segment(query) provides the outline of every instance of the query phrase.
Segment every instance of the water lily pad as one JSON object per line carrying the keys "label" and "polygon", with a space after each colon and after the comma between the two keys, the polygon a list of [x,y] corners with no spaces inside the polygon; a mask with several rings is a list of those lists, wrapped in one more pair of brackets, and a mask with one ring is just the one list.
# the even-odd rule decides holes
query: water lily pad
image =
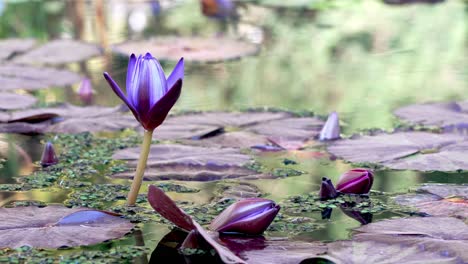
{"label": "water lily pad", "polygon": [[437,252],[422,249],[416,245],[407,244],[403,242],[399,243],[390,243],[384,240],[380,241],[367,241],[363,239],[361,239],[354,241],[339,241],[328,244],[328,253],[323,257],[338,264],[345,263],[349,264],[368,263],[410,263],[414,264],[433,263],[457,263],[457,258],[450,256],[445,256]]}
{"label": "water lily pad", "polygon": [[305,259],[314,258],[327,252],[327,249],[325,244],[318,242],[313,243],[300,241],[293,241],[285,239],[279,240],[268,240],[262,237],[222,236],[224,237],[220,237],[220,242],[243,259],[250,264],[274,264],[278,263],[287,264],[298,264]]}
{"label": "water lily pad", "polygon": [[182,141],[187,144],[198,145],[208,147],[220,147],[243,148],[249,148],[256,145],[263,144],[267,144],[269,143],[268,139],[264,136],[242,131],[236,131],[232,132],[222,133],[218,136],[210,137],[200,140],[188,140]]}
{"label": "water lily pad", "polygon": [[36,40],[32,39],[18,39],[12,38],[14,39],[5,39],[0,41],[0,61],[2,60],[6,60],[13,56],[17,53],[21,53],[26,51],[32,48],[36,44]]}
{"label": "water lily pad", "polygon": [[353,162],[363,162],[378,163],[393,169],[407,169],[425,171],[431,171],[436,170],[443,171],[468,170],[468,142],[462,135],[450,134],[435,134],[423,132],[401,132],[392,134],[381,134],[374,136],[364,136],[353,139],[342,140],[333,143],[328,147],[328,151],[334,155]]}
{"label": "water lily pad", "polygon": [[287,118],[265,122],[258,124],[248,128],[248,130],[259,134],[264,135],[276,141],[279,141],[286,145],[288,141],[296,142],[299,141],[303,141],[314,138],[319,134],[324,122],[319,119],[311,117],[304,117],[302,118]]}
{"label": "water lily pad", "polygon": [[450,263],[466,263],[468,260],[468,253],[465,248],[468,242],[468,225],[461,220],[455,218],[445,217],[416,217],[414,218],[407,218],[393,219],[381,221],[362,226],[356,230],[361,233],[354,236],[352,240],[361,241],[367,241],[384,242],[390,244],[396,244],[403,248],[411,246],[416,246],[422,252],[432,252],[441,257],[452,258]]}
{"label": "water lily pad", "polygon": [[220,182],[217,186],[220,191],[216,194],[215,198],[218,200],[239,200],[247,198],[253,198],[260,197],[262,194],[258,187],[252,184],[245,182]]}
{"label": "water lily pad", "polygon": [[112,107],[90,106],[82,107],[65,104],[61,106],[50,108],[41,108],[12,112],[7,115],[0,115],[0,131],[11,133],[45,133],[49,132],[58,133],[73,133],[103,131],[113,131],[137,127],[138,125],[133,116],[122,112],[120,107]]}
{"label": "water lily pad", "polygon": [[[230,148],[209,148],[192,146],[169,144],[158,144],[151,147],[144,178],[146,180],[197,180],[202,181],[215,180],[244,177],[258,173],[245,167],[253,161],[249,156],[242,153],[238,149]],[[114,159],[128,160],[128,166],[135,169],[136,167],[140,153],[140,148],[131,148],[118,151],[111,157]],[[119,178],[133,178],[135,172],[124,172],[112,176]]]}
{"label": "water lily pad", "polygon": [[0,91],[3,91],[19,89],[33,90],[42,89],[58,86],[72,85],[81,81],[81,77],[77,74],[69,71],[43,67],[42,68],[22,65],[7,64],[9,65],[0,65],[0,81],[2,84],[0,87]]}
{"label": "water lily pad", "polygon": [[424,213],[435,216],[450,216],[462,219],[468,219],[468,185],[431,184],[425,184],[419,188],[415,194],[406,194],[395,197],[395,201],[400,204],[413,207]]}
{"label": "water lily pad", "polygon": [[51,65],[62,64],[81,61],[85,60],[91,57],[97,56],[101,54],[101,49],[96,44],[86,43],[74,40],[61,39],[51,41],[31,51],[19,56],[15,57],[13,61],[22,64],[47,64]]}
{"label": "water lily pad", "polygon": [[118,44],[112,47],[113,52],[121,54],[125,56],[129,56],[133,53],[138,54],[145,54],[147,51],[153,54],[157,54],[158,59],[163,60],[178,61],[182,56],[186,61],[201,62],[216,62],[220,61],[238,59],[245,56],[254,55],[259,51],[259,46],[244,41],[222,37],[205,38],[197,37],[177,37],[160,37],[148,40],[138,41],[131,41]]}
{"label": "water lily pad", "polygon": [[26,95],[12,93],[8,93],[0,92],[0,110],[9,110],[20,109],[29,107],[33,105],[37,102],[37,99],[33,96],[24,94]]}
{"label": "water lily pad", "polygon": [[72,209],[61,206],[50,206],[42,208],[29,206],[30,207],[0,208],[0,215],[2,220],[0,223],[0,248],[10,247],[15,248],[27,245],[28,246],[42,248],[57,248],[67,246],[67,247],[94,244],[108,240],[122,237],[132,229],[134,225],[126,220],[109,213],[83,208],[74,208]]}
{"label": "water lily pad", "polygon": [[395,115],[400,118],[413,124],[418,124],[430,126],[437,126],[446,127],[452,125],[463,124],[468,123],[468,102],[451,102],[447,103],[438,103],[416,104],[402,107],[394,111]]}

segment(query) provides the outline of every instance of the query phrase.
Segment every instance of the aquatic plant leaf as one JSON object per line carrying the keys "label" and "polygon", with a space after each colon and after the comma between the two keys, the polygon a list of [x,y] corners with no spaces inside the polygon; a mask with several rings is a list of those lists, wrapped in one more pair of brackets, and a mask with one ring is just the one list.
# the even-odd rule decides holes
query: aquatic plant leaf
{"label": "aquatic plant leaf", "polygon": [[140,54],[144,54],[147,52],[158,55],[158,60],[164,60],[177,61],[183,56],[185,61],[200,62],[216,62],[228,60],[239,59],[245,56],[254,55],[259,52],[259,46],[251,43],[230,38],[222,37],[211,37],[206,38],[196,37],[175,37],[159,37],[152,39],[140,41],[129,41],[115,45],[111,48],[113,52],[126,56],[128,56],[133,53]]}
{"label": "aquatic plant leaf", "polygon": [[92,57],[100,55],[102,51],[100,47],[94,44],[67,39],[59,39],[50,41],[39,47],[19,56],[15,57],[13,61],[20,64],[43,64],[54,65],[82,61]]}
{"label": "aquatic plant leaf", "polygon": [[359,233],[352,238],[356,241],[383,242],[390,244],[398,245],[400,249],[411,246],[417,246],[418,252],[422,253],[426,252],[437,253],[433,256],[437,258],[444,257],[451,261],[450,263],[464,263],[468,261],[468,253],[465,246],[468,242],[468,225],[461,220],[449,217],[415,217],[413,218],[404,218],[385,220],[369,224],[356,229]]}
{"label": "aquatic plant leaf", "polygon": [[412,194],[399,195],[394,198],[397,203],[407,206],[413,207],[424,213],[434,216],[450,216],[462,219],[468,219],[468,185],[435,184],[425,184],[418,188],[416,193]]}
{"label": "aquatic plant leaf", "polygon": [[0,61],[9,59],[18,53],[21,53],[26,51],[32,48],[36,44],[36,40],[34,39],[26,39],[12,38],[10,39],[6,39],[0,40]]}
{"label": "aquatic plant leaf", "polygon": [[[210,148],[171,144],[159,144],[151,146],[150,152],[144,177],[145,180],[195,180],[204,181],[243,177],[256,174],[256,172],[244,167],[253,161],[248,155],[241,153],[239,149],[229,148]],[[130,148],[117,151],[112,157],[114,159],[128,160],[128,166],[132,168],[136,168],[140,152],[140,148]],[[122,178],[133,178],[133,172],[126,172],[113,175],[113,177]]]}
{"label": "aquatic plant leaf", "polygon": [[339,241],[328,244],[328,249],[327,254],[322,257],[331,261],[336,264],[353,263],[410,263],[414,264],[437,263],[453,264],[458,263],[456,258],[451,256],[445,256],[442,254],[428,250],[421,249],[417,244],[413,245],[401,241],[393,243],[390,241],[382,239],[377,241],[370,238],[366,240],[362,238],[358,240],[346,241]]}
{"label": "aquatic plant leaf", "polygon": [[161,189],[154,186],[150,185],[148,189],[148,201],[154,210],[178,227],[187,231],[191,231],[195,229],[192,218],[184,212],[175,204],[173,200],[168,197]]}
{"label": "aquatic plant leaf", "polygon": [[5,64],[0,66],[0,81],[2,84],[0,87],[0,91],[6,91],[18,89],[33,90],[43,89],[53,87],[71,85],[79,82],[83,78],[73,72],[65,70],[61,70],[52,68],[27,66],[25,65]]}
{"label": "aquatic plant leaf", "polygon": [[127,128],[136,128],[138,124],[133,117],[122,112],[120,107],[112,107],[90,106],[82,107],[65,104],[60,106],[51,108],[43,108],[31,109],[20,111],[11,112],[6,115],[0,116],[0,131],[14,133],[45,133],[49,132],[58,133],[77,133],[89,131],[110,131],[121,130]]}
{"label": "aquatic plant leaf", "polygon": [[0,217],[2,220],[0,223],[0,248],[8,247],[13,248],[24,246],[28,246],[40,248],[54,248],[96,244],[107,240],[119,238],[131,231],[134,225],[128,221],[115,215],[115,214],[83,208],[74,208],[72,209],[61,206],[49,206],[42,208],[29,206],[27,207],[5,208],[0,208]]}
{"label": "aquatic plant leaf", "polygon": [[219,238],[220,243],[224,245],[237,255],[244,259],[248,264],[274,264],[278,263],[287,264],[297,264],[306,259],[313,258],[325,253],[327,250],[326,244],[319,242],[312,243],[308,242],[287,240],[288,239],[278,240],[268,240],[263,237],[253,237],[231,236],[222,236]]}
{"label": "aquatic plant leaf", "polygon": [[267,137],[248,132],[240,131],[235,131],[233,132],[228,132],[220,134],[220,135],[199,140],[184,140],[183,143],[193,145],[208,147],[218,147],[241,148],[249,148],[253,146],[259,145],[265,145],[269,143]]}
{"label": "aquatic plant leaf", "polygon": [[319,134],[324,122],[319,119],[311,117],[304,117],[300,118],[288,118],[263,122],[257,125],[247,128],[248,131],[254,132],[258,134],[264,135],[276,142],[281,142],[282,145],[288,145],[289,142],[304,142],[315,137]]}
{"label": "aquatic plant leaf", "polygon": [[[9,93],[0,92],[0,110],[10,110],[21,109],[29,107],[33,105],[37,102],[37,99],[33,96],[25,94],[21,94]],[[2,119],[1,116],[0,119]]]}
{"label": "aquatic plant leaf", "polygon": [[464,170],[468,169],[468,142],[463,136],[455,134],[435,134],[424,132],[401,132],[392,134],[380,134],[373,136],[364,136],[353,139],[342,140],[333,143],[328,147],[328,151],[336,156],[352,162],[365,162],[378,163],[393,169],[407,169],[425,171],[434,171],[432,170],[447,171]]}
{"label": "aquatic plant leaf", "polygon": [[447,103],[438,103],[416,104],[402,107],[394,111],[394,114],[398,117],[413,124],[420,124],[430,126],[438,126],[445,127],[453,125],[468,123],[468,106],[467,102],[463,102],[459,103],[455,102],[449,102]]}

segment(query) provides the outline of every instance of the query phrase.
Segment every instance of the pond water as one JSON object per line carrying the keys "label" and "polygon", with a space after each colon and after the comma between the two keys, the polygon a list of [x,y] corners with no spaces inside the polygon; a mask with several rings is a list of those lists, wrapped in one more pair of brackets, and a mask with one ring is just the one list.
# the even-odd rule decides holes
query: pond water
{"label": "pond water", "polygon": [[[214,63],[187,63],[182,94],[172,113],[191,111],[239,110],[272,108],[326,117],[332,110],[339,113],[344,137],[376,130],[390,131],[405,125],[392,114],[399,107],[413,103],[466,100],[468,85],[468,7],[466,1],[448,1],[435,5],[422,4],[399,6],[386,5],[378,1],[339,1],[336,7],[313,10],[305,8],[280,8],[241,1],[238,22],[225,26],[218,20],[207,18],[200,13],[199,0],[161,1],[162,9],[158,13],[152,7],[152,1],[127,1],[115,0],[99,1],[0,1],[0,38],[34,38],[43,43],[55,38],[71,38],[97,43],[103,48],[104,54],[81,62],[58,66],[91,78],[95,105],[116,106],[122,103],[104,80],[102,73],[107,71],[122,85],[125,79],[128,58],[111,52],[114,45],[126,41],[158,38],[168,35],[201,36],[206,37],[221,36],[238,37],[261,46],[259,53],[236,60]],[[321,155],[301,155],[301,151],[256,155],[256,162],[262,165],[264,171],[285,168],[301,171],[301,175],[271,179],[250,180],[246,182],[257,187],[264,197],[280,202],[288,201],[289,197],[319,192],[321,178],[325,176],[336,182],[340,174],[356,166],[329,156],[321,146],[312,146],[311,149]],[[468,174],[459,172],[428,172],[385,170],[377,167],[372,196],[377,203],[392,204],[392,197],[414,191],[421,183],[467,184]],[[359,222],[335,207],[329,219],[322,219],[323,213],[319,211],[304,212],[297,215],[310,218],[315,227],[302,232],[268,231],[267,236],[276,237],[288,236],[298,240],[327,242],[351,238],[352,229],[361,226]],[[41,155],[44,140],[53,139],[54,135],[29,136],[13,134],[0,134],[0,140],[18,145],[36,165],[7,155],[0,169],[0,184],[12,184],[40,169],[36,164]],[[128,246],[144,246],[149,248],[133,260],[138,263],[147,263],[152,251],[165,234],[169,232],[169,225],[158,222],[139,223],[139,230],[122,239],[93,246],[53,251],[56,255],[118,250]],[[64,188],[59,181],[48,187],[22,191],[0,191],[0,207],[15,201],[38,201],[42,203],[65,203],[73,197],[74,187]],[[169,193],[183,208],[188,204],[201,207],[216,202],[217,182],[200,182],[170,181],[176,184],[199,189],[196,193]],[[65,87],[52,87],[31,92],[43,106],[61,102],[83,105],[76,93],[79,83]],[[110,165],[94,166],[95,173],[72,181],[96,184],[130,184],[127,180],[109,178]],[[390,206],[373,214],[372,221],[410,215],[414,213]],[[124,205],[124,200],[103,202],[105,208]],[[175,62],[161,61],[166,73],[175,66]],[[298,164],[284,165],[284,159],[293,159]],[[107,135],[114,138],[124,137],[127,132]],[[145,182],[141,193],[146,192],[148,184],[157,182]],[[58,154],[63,151],[58,143]]]}

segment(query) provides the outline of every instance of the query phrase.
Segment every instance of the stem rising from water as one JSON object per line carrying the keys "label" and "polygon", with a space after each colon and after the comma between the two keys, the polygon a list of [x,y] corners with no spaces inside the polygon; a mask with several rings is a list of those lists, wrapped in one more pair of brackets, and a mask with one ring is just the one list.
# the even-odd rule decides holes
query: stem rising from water
{"label": "stem rising from water", "polygon": [[145,129],[143,142],[142,144],[140,156],[136,171],[135,176],[132,183],[127,202],[128,206],[134,206],[142,183],[144,173],[146,166],[149,153],[152,140],[153,131],[146,131]]}

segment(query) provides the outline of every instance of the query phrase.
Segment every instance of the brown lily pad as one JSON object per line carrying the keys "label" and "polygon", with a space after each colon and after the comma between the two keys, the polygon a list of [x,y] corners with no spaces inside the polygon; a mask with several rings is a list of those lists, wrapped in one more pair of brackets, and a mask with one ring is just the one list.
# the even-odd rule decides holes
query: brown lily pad
{"label": "brown lily pad", "polygon": [[10,39],[5,39],[0,41],[0,61],[2,60],[6,60],[10,58],[15,55],[15,54],[24,52],[30,49],[35,46],[36,42],[36,40],[32,39],[19,39],[14,38]]}
{"label": "brown lily pad", "polygon": [[200,62],[216,62],[241,58],[245,56],[254,55],[259,52],[259,46],[254,44],[239,40],[222,37],[203,38],[199,37],[175,37],[160,37],[148,40],[138,41],[131,41],[118,44],[112,47],[112,51],[125,56],[129,56],[133,53],[138,54],[144,54],[147,52],[157,55],[158,59],[163,60],[177,61],[183,56],[185,61]]}
{"label": "brown lily pad", "polygon": [[9,65],[0,65],[0,84],[1,82],[0,91],[5,91],[18,89],[33,90],[43,89],[58,86],[72,85],[81,81],[81,77],[77,74],[69,71],[42,67],[42,68],[22,65],[7,64]]}
{"label": "brown lily pad", "polygon": [[177,140],[184,139],[183,143],[204,146],[208,146],[247,148],[252,146],[269,144],[273,140],[279,142],[283,145],[293,145],[297,147],[303,146],[305,141],[312,139],[319,133],[323,123],[320,119],[309,117],[293,117],[290,113],[282,112],[207,112],[205,113],[195,113],[169,117],[167,121],[160,127],[155,130],[155,138],[162,140]]}
{"label": "brown lily pad", "polygon": [[[257,173],[245,167],[245,166],[252,163],[252,159],[247,155],[241,153],[239,149],[229,148],[211,148],[192,146],[169,144],[159,144],[151,146],[150,152],[144,177],[145,180],[189,180],[205,181],[244,177]],[[118,151],[111,157],[115,159],[127,160],[129,168],[136,168],[140,152],[140,148],[131,148]],[[135,172],[124,172],[112,176],[118,178],[133,178]]]}
{"label": "brown lily pad", "polygon": [[[37,102],[37,99],[33,96],[24,94],[26,95],[12,93],[8,93],[0,92],[0,110],[12,110],[25,108],[29,107],[33,105]],[[3,118],[1,117],[0,117],[1,120]]]}
{"label": "brown lily pad", "polygon": [[468,186],[466,185],[431,184],[425,184],[419,188],[415,194],[400,195],[394,198],[396,202],[403,205],[414,207],[420,211],[433,216],[450,216],[462,219],[468,219]]}
{"label": "brown lily pad", "polygon": [[416,104],[402,107],[394,111],[395,115],[404,120],[414,124],[445,127],[453,125],[464,124],[468,123],[468,102],[450,102],[448,103],[438,103]]}
{"label": "brown lily pad", "polygon": [[82,61],[101,54],[101,49],[97,45],[89,43],[80,42],[75,40],[60,39],[48,42],[41,46],[31,51],[19,56],[15,57],[13,61],[20,64],[43,64],[54,65]]}
{"label": "brown lily pad", "polygon": [[112,107],[90,106],[82,107],[65,104],[61,106],[52,108],[27,109],[29,110],[12,112],[7,115],[0,116],[0,131],[11,133],[45,133],[49,132],[58,133],[72,133],[104,131],[112,131],[121,130],[127,128],[136,128],[138,123],[133,116],[122,112],[120,107]]}
{"label": "brown lily pad", "polygon": [[0,248],[17,248],[25,245],[40,248],[54,248],[96,244],[107,240],[119,238],[130,232],[134,226],[132,223],[111,213],[84,208],[74,208],[72,209],[61,206],[48,206],[43,208],[28,206],[30,207],[0,208],[0,215],[2,220],[0,223]]}
{"label": "brown lily pad", "polygon": [[362,238],[351,241],[339,241],[328,244],[328,251],[324,258],[328,259],[334,263],[339,264],[378,263],[410,263],[414,264],[437,263],[457,263],[457,258],[450,256],[445,256],[437,252],[422,249],[416,244],[411,244],[395,239],[394,243],[383,239],[378,240],[371,237],[369,241]]}
{"label": "brown lily pad", "polygon": [[424,171],[443,171],[468,170],[468,142],[462,135],[450,134],[437,134],[422,132],[401,132],[392,134],[381,134],[373,136],[364,136],[353,139],[342,140],[332,143],[328,148],[329,152],[337,156],[352,162],[364,162],[377,163],[393,169],[406,169]]}
{"label": "brown lily pad", "polygon": [[465,248],[468,242],[468,225],[461,220],[455,218],[445,217],[416,217],[414,218],[403,218],[386,220],[369,224],[361,227],[356,230],[361,233],[354,236],[352,240],[361,241],[369,241],[382,242],[399,245],[402,249],[411,246],[416,246],[422,252],[432,252],[437,254],[434,256],[445,257],[453,263],[466,263],[468,260],[468,253]]}

